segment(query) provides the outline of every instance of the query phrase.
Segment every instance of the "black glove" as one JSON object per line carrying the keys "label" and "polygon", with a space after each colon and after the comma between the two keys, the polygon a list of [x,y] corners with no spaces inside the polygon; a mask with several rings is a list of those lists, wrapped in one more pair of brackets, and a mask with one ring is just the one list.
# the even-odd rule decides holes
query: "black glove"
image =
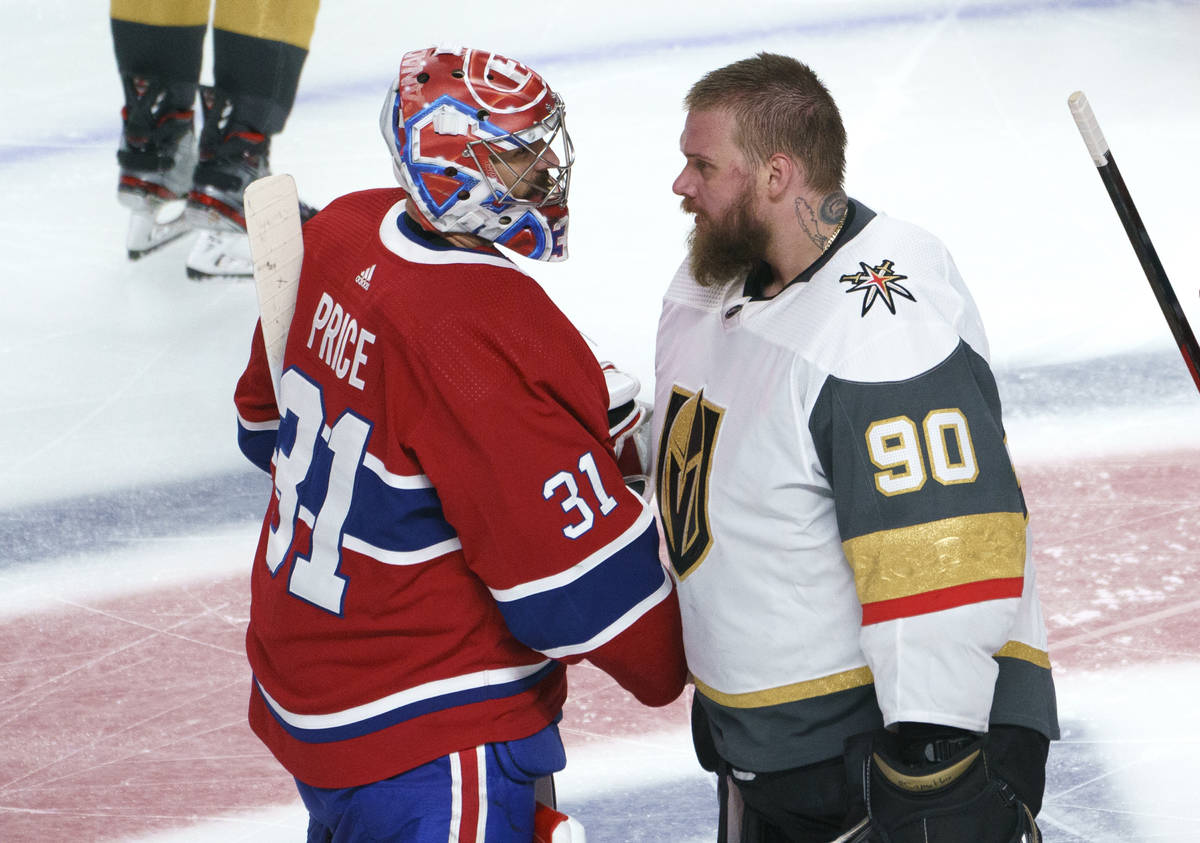
{"label": "black glove", "polygon": [[1017,797],[1010,787],[989,768],[986,737],[951,727],[904,722],[893,732],[883,729],[850,738],[847,742],[846,760],[851,783],[863,800],[871,823],[868,840],[883,843],[1040,843],[1040,835],[1030,811]]}
{"label": "black glove", "polygon": [[908,722],[898,723],[895,734],[900,760],[907,765],[916,766],[926,763],[936,763],[944,761],[955,755],[962,749],[978,741],[980,737],[975,733],[954,727],[935,724]]}

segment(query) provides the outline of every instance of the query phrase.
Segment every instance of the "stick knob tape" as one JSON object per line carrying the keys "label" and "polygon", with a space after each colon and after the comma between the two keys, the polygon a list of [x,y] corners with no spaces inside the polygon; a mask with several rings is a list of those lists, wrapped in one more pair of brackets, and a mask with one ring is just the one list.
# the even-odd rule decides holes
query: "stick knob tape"
{"label": "stick knob tape", "polygon": [[1109,151],[1109,147],[1099,127],[1091,107],[1085,95],[1080,91],[1076,91],[1069,96],[1068,101],[1069,108],[1091,156],[1097,167],[1103,167],[1108,163],[1106,156]]}

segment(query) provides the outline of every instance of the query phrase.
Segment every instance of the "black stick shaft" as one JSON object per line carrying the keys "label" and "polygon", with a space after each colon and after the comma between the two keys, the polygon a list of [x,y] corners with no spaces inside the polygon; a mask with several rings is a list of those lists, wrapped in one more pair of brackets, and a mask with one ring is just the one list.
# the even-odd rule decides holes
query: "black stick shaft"
{"label": "black stick shaft", "polygon": [[1167,322],[1196,386],[1200,391],[1200,347],[1177,298],[1110,151],[1105,154],[1106,163],[1097,169]]}
{"label": "black stick shaft", "polygon": [[1067,100],[1080,132],[1166,320],[1196,386],[1200,391],[1200,348],[1166,274],[1087,100],[1081,92],[1075,92]]}

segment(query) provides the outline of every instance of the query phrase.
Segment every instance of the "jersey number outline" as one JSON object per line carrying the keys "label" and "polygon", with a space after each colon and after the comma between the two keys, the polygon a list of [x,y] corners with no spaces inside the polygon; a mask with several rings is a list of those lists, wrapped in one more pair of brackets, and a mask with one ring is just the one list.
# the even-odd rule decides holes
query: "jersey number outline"
{"label": "jersey number outline", "polygon": [[[588,532],[594,524],[595,518],[591,508],[579,493],[579,486],[573,473],[565,470],[557,473],[548,479],[543,486],[543,498],[548,501],[554,498],[559,487],[566,487],[567,495],[560,504],[563,511],[569,513],[574,509],[578,512],[579,520],[563,528],[562,532],[566,537],[574,540]],[[618,501],[606,492],[593,455],[590,451],[583,454],[578,461],[578,468],[587,478],[599,505],[599,510],[602,516],[606,516],[617,507]]]}
{"label": "jersey number outline", "polygon": [[[341,615],[348,578],[340,574],[343,529],[350,511],[355,478],[364,458],[373,424],[351,411],[345,411],[331,427],[326,426],[326,412],[320,388],[295,369],[289,369],[281,379],[280,417],[285,418],[289,411],[297,417],[295,438],[287,455],[277,446],[274,481],[278,500],[278,525],[270,531],[265,552],[265,561],[273,578],[293,547],[296,522],[311,514],[311,546],[307,557],[296,553],[288,583],[288,591],[298,598],[336,615]],[[318,436],[325,440],[331,452],[325,497],[316,513],[310,513],[300,505],[300,486],[309,478]]]}
{"label": "jersey number outline", "polygon": [[[959,408],[945,408],[931,411],[924,418],[919,436],[917,425],[906,414],[872,422],[867,428],[865,436],[871,461],[880,470],[874,474],[875,486],[880,493],[888,497],[917,491],[924,487],[928,475],[944,486],[973,482],[978,478],[979,469],[967,419]],[[928,474],[922,448],[922,438],[929,458]]]}

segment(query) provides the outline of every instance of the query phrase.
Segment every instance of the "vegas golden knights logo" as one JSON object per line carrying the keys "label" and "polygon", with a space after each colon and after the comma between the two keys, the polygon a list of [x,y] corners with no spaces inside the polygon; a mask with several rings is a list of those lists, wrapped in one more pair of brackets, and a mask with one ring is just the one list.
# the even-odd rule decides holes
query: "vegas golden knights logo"
{"label": "vegas golden knights logo", "polygon": [[658,501],[669,557],[679,577],[684,578],[705,558],[713,542],[708,516],[708,485],[714,446],[724,410],[704,399],[703,390],[694,394],[675,386],[669,398],[659,449],[657,472]]}

